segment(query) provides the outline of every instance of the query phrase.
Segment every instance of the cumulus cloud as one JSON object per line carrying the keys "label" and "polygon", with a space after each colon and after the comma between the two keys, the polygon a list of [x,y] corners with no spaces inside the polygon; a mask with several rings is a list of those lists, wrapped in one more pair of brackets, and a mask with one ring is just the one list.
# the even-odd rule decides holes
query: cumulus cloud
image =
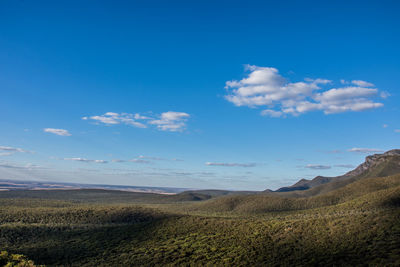
{"label": "cumulus cloud", "polygon": [[179,112],[169,111],[161,114],[159,119],[153,120],[150,121],[149,124],[156,125],[159,130],[165,131],[169,131],[173,132],[182,131],[186,128],[186,122],[190,115],[184,112]]}
{"label": "cumulus cloud", "polygon": [[108,161],[104,160],[96,160],[81,158],[77,157],[79,158],[65,158],[62,160],[76,161],[88,163],[108,163]]}
{"label": "cumulus cloud", "polygon": [[348,150],[349,152],[362,153],[371,153],[378,152],[382,152],[384,151],[379,149],[363,148],[352,148]]}
{"label": "cumulus cloud", "polygon": [[108,112],[102,115],[91,116],[87,117],[87,116],[81,118],[84,120],[90,120],[99,123],[111,126],[121,124],[129,125],[140,128],[147,128],[149,124],[156,126],[159,130],[166,131],[173,131],[171,132],[183,131],[186,127],[186,122],[190,115],[184,112],[180,112],[168,111],[154,117],[144,116],[138,113],[134,114],[126,113],[122,113]]}
{"label": "cumulus cloud", "polygon": [[331,169],[331,166],[327,165],[310,164],[309,164],[308,163],[305,167],[304,165],[305,168],[317,170]]}
{"label": "cumulus cloud", "polygon": [[370,109],[382,107],[382,103],[376,102],[372,99],[378,96],[378,89],[370,87],[374,84],[359,80],[355,80],[350,83],[344,80],[340,80],[342,84],[348,84],[347,86],[336,88],[327,89],[322,89],[333,82],[322,78],[315,79],[305,78],[304,81],[296,82],[290,82],[280,75],[276,68],[247,65],[246,70],[250,72],[248,76],[240,80],[227,81],[225,87],[228,93],[225,98],[237,106],[260,107],[267,107],[260,113],[265,116],[276,117],[284,117],[288,114],[296,116],[305,113],[318,110],[323,111],[325,114],[338,113],[349,111],[362,111]]}
{"label": "cumulus cloud", "polygon": [[43,129],[44,132],[55,134],[61,136],[71,136],[71,135],[67,130],[63,129],[47,128]]}
{"label": "cumulus cloud", "polygon": [[231,167],[254,167],[257,165],[254,163],[224,163],[210,162],[206,162],[205,165],[210,166],[214,166]]}

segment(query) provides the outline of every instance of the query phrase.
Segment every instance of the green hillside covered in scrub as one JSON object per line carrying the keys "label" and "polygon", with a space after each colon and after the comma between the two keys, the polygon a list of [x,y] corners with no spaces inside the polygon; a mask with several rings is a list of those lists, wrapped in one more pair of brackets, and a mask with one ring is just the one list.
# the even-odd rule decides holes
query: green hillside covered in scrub
{"label": "green hillside covered in scrub", "polygon": [[333,266],[349,265],[400,266],[400,155],[395,154],[388,156],[379,156],[369,165],[349,174],[306,189],[281,192],[270,192],[260,193],[217,191],[193,191],[172,195],[163,195],[87,189],[82,190],[16,191],[0,192],[0,250],[13,254],[22,254],[37,264],[49,266],[111,266],[220,265],[243,266],[288,265],[307,266],[314,265]]}

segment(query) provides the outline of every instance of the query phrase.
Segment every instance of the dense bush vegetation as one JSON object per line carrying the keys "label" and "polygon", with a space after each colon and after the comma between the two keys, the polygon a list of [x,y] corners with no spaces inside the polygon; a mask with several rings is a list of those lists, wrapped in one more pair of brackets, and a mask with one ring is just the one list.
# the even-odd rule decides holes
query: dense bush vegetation
{"label": "dense bush vegetation", "polygon": [[[37,263],[49,265],[85,266],[158,265],[180,264],[249,266],[260,265],[363,265],[368,264],[377,266],[400,265],[400,175],[391,177],[363,179],[330,192],[312,197],[293,197],[271,194],[243,195],[235,196],[229,195],[203,201],[167,202],[163,204],[145,204],[141,198],[135,205],[129,194],[113,192],[100,192],[88,191],[88,201],[81,192],[69,196],[61,194],[58,200],[56,192],[45,192],[42,198],[39,193],[32,194],[15,192],[0,196],[0,248],[12,253],[26,255]],[[192,199],[196,194],[181,195],[179,199]]]}
{"label": "dense bush vegetation", "polygon": [[32,261],[28,259],[23,255],[17,254],[10,254],[6,251],[0,251],[0,266],[13,267],[34,267],[38,265],[34,265],[33,261]]}

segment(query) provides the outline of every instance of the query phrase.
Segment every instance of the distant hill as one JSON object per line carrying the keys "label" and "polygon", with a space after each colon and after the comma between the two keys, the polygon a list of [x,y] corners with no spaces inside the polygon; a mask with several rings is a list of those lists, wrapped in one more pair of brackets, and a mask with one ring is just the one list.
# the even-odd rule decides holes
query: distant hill
{"label": "distant hill", "polygon": [[263,214],[269,212],[278,212],[311,209],[336,205],[347,202],[355,201],[354,204],[361,208],[367,205],[381,205],[385,203],[396,206],[400,205],[400,174],[391,176],[360,179],[356,181],[320,194],[300,194],[307,191],[300,191],[299,196],[294,192],[290,192],[283,194],[278,193],[266,194],[238,195],[228,195],[202,202],[192,208],[194,211],[213,212],[226,212],[244,214]]}
{"label": "distant hill", "polygon": [[[312,188],[318,187],[324,184],[331,183],[335,183],[336,186],[345,185],[349,183],[362,178],[379,177],[383,177],[392,175],[400,173],[400,149],[394,149],[381,154],[377,154],[371,155],[366,157],[365,162],[361,164],[353,170],[341,176],[334,177],[330,177],[318,176],[311,180],[303,179],[300,180],[296,183],[291,186],[287,187],[282,187],[273,192],[284,192],[299,191],[308,190]],[[263,192],[272,192],[268,189]]]}
{"label": "distant hill", "polygon": [[68,190],[89,189],[112,190],[124,191],[142,193],[170,194],[177,194],[191,189],[185,188],[162,187],[140,186],[113,185],[95,184],[66,183],[60,182],[52,182],[48,181],[44,182],[38,181],[25,181],[6,179],[0,179],[0,191],[30,190]]}

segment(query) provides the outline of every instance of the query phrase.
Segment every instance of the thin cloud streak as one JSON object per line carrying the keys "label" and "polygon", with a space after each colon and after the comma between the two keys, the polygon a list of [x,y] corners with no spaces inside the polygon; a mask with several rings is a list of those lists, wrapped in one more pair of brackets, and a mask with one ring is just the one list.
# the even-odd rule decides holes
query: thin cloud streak
{"label": "thin cloud streak", "polygon": [[71,132],[70,134],[69,131],[64,129],[46,128],[42,130],[45,132],[50,133],[61,136],[71,136]]}
{"label": "thin cloud streak", "polygon": [[252,163],[226,163],[210,162],[206,162],[205,165],[208,166],[212,166],[229,167],[254,167],[258,164]]}
{"label": "thin cloud streak", "polygon": [[349,152],[362,153],[369,153],[382,152],[384,151],[380,149],[368,148],[352,148],[348,150]]}
{"label": "thin cloud streak", "polygon": [[95,160],[83,158],[76,157],[78,158],[63,158],[63,160],[71,161],[75,161],[89,163],[108,163],[108,161],[104,160]]}

